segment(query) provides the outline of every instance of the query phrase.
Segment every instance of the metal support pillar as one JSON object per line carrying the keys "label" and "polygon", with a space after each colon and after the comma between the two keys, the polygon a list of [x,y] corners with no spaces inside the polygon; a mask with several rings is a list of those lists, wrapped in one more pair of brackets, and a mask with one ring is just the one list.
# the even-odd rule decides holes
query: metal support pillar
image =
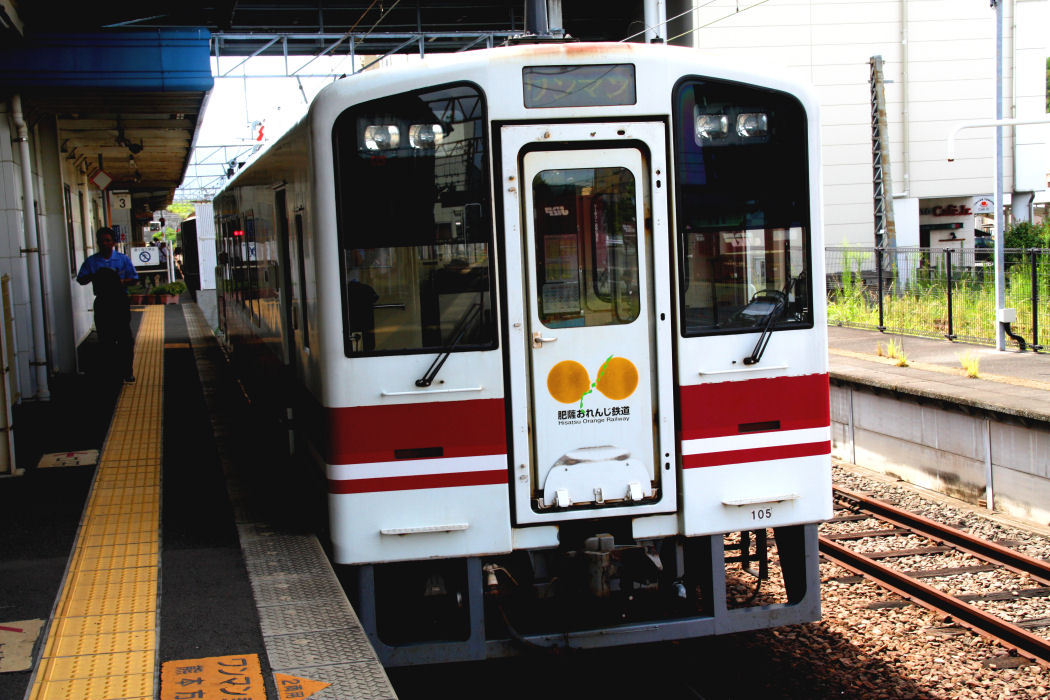
{"label": "metal support pillar", "polygon": [[890,158],[884,86],[883,60],[880,55],[870,57],[871,138],[872,143],[874,229],[875,245],[882,248],[894,248],[896,244],[892,197],[892,182],[890,172]]}
{"label": "metal support pillar", "polygon": [[[1005,309],[1004,232],[1003,159],[1003,125],[999,123],[995,126],[994,207],[995,235],[994,234],[995,266],[996,338],[996,348],[1000,351],[1005,351],[1005,329],[999,318],[1000,310]],[[1003,50],[1003,21],[1001,0],[990,0],[996,14],[996,81],[995,106],[996,122],[1003,120],[1003,76],[1002,72]]]}
{"label": "metal support pillar", "polygon": [[39,241],[30,156],[28,123],[24,119],[20,94],[11,97],[12,117],[17,130],[16,140],[19,149],[23,198],[24,244],[22,251],[25,255],[26,267],[26,278],[28,282],[32,333],[33,337],[31,366],[36,382],[36,398],[43,401],[50,400],[46,354],[45,310],[43,297]]}

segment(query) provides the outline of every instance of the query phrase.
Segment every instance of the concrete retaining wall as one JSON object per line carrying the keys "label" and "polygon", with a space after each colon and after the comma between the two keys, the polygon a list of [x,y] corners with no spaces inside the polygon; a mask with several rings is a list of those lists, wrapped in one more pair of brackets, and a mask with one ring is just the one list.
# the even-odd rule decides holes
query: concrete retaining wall
{"label": "concrete retaining wall", "polygon": [[974,504],[985,505],[990,494],[996,510],[1043,525],[1050,524],[1050,424],[1031,422],[1020,424],[1011,416],[953,406],[949,403],[886,395],[852,383],[834,383],[831,387],[832,452],[835,457]]}

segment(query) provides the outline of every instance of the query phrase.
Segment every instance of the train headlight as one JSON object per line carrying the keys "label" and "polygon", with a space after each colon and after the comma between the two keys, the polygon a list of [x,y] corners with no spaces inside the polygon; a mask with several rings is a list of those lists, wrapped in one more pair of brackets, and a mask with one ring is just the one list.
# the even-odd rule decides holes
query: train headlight
{"label": "train headlight", "polygon": [[764,113],[740,113],[736,119],[736,131],[739,136],[746,138],[767,136],[768,132],[768,116]]}
{"label": "train headlight", "polygon": [[373,151],[379,151],[397,149],[400,143],[400,132],[398,126],[394,125],[367,125],[364,131],[364,145],[366,150]]}
{"label": "train headlight", "polygon": [[436,148],[441,144],[444,134],[441,124],[412,124],[409,130],[409,141],[411,146],[416,149],[420,149],[431,150]]}
{"label": "train headlight", "polygon": [[695,133],[697,141],[706,140],[711,140],[724,138],[728,132],[728,117],[723,114],[697,114],[695,118]]}

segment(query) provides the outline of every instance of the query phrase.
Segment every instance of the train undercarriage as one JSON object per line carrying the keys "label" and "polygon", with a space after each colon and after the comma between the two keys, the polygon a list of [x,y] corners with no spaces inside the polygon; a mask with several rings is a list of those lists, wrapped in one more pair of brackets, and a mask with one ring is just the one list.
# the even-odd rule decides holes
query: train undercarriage
{"label": "train undercarriage", "polygon": [[[744,631],[815,620],[821,617],[816,524],[698,537],[633,541],[614,520],[602,523],[602,532],[566,527],[561,532],[562,545],[555,549],[517,551],[509,555],[421,561],[350,567],[354,606],[383,664],[391,666],[476,660],[505,656],[664,641]],[[779,596],[762,594],[761,586],[774,578]]]}

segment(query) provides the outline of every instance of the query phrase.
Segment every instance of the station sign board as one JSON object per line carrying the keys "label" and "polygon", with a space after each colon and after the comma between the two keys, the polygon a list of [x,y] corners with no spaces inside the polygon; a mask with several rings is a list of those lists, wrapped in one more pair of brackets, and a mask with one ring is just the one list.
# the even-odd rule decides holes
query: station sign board
{"label": "station sign board", "polygon": [[131,247],[130,256],[133,264],[136,268],[143,267],[156,267],[161,264],[160,255],[160,248],[148,246],[146,247]]}

